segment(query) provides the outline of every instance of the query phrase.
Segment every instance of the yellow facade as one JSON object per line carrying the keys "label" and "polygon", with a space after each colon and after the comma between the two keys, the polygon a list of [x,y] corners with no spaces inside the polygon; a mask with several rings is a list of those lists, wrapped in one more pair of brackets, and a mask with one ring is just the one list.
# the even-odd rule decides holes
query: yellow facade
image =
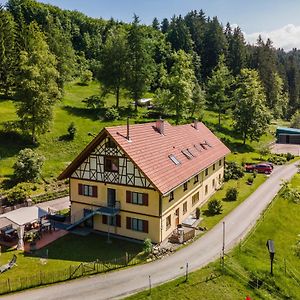
{"label": "yellow facade", "polygon": [[[121,222],[120,227],[111,225],[103,224],[102,215],[95,215],[93,218],[93,229],[111,233],[136,239],[143,240],[147,237],[151,238],[152,242],[159,243],[169,236],[176,227],[191,213],[199,206],[203,205],[221,184],[223,179],[224,165],[224,160],[222,159],[209,167],[207,171],[202,171],[198,176],[198,182],[195,182],[195,178],[190,178],[187,184],[187,188],[184,192],[183,184],[179,186],[173,191],[174,199],[170,201],[170,195],[162,197],[160,193],[152,188],[145,188],[134,186],[122,185],[75,178],[70,178],[71,217],[72,224],[84,216],[84,209],[94,210],[100,207],[107,207],[108,189],[114,189],[116,192],[116,200],[120,208],[120,218]],[[133,204],[126,201],[126,191],[148,194],[148,205]],[[148,221],[148,233],[131,229],[127,229],[126,221],[128,217],[146,221]],[[78,188],[78,184],[97,186],[97,197],[79,195]],[[193,196],[199,192],[199,200],[193,203]]]}

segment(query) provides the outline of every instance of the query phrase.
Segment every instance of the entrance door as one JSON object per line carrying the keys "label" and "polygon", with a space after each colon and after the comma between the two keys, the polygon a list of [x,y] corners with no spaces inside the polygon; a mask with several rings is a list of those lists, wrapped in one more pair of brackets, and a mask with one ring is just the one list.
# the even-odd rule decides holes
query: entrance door
{"label": "entrance door", "polygon": [[114,207],[116,202],[116,191],[117,190],[113,189],[108,188],[107,191],[107,203],[109,207]]}
{"label": "entrance door", "polygon": [[[88,228],[93,228],[94,226],[93,217],[90,218],[84,221],[84,226]],[[93,210],[85,209],[84,209],[84,217],[93,212],[91,211]]]}
{"label": "entrance door", "polygon": [[176,226],[179,225],[179,209],[180,208],[176,209],[175,213],[176,217],[175,220],[175,224]]}
{"label": "entrance door", "polygon": [[290,142],[290,136],[288,135],[286,135],[286,144],[289,144]]}

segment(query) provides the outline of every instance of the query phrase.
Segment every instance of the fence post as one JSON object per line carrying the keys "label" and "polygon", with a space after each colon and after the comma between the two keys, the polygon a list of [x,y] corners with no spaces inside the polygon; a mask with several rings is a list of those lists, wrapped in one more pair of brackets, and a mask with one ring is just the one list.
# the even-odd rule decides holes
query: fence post
{"label": "fence post", "polygon": [[11,292],[11,289],[10,282],[9,278],[7,279],[8,291]]}

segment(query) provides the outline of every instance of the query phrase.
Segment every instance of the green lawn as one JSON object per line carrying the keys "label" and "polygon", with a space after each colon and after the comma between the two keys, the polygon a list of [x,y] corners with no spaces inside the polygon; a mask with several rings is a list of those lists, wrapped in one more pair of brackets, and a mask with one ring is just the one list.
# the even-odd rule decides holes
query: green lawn
{"label": "green lawn", "polygon": [[[0,275],[0,293],[5,292],[7,278],[12,285],[18,286],[19,280],[25,282],[27,277],[30,283],[31,278],[41,273],[43,277],[53,276],[53,282],[57,276],[57,280],[68,279],[70,270],[74,270],[82,263],[93,262],[97,260],[101,263],[113,263],[121,266],[125,260],[126,255],[136,263],[144,262],[145,257],[142,251],[142,244],[111,238],[111,243],[107,243],[107,237],[94,234],[89,235],[84,237],[71,234],[68,234],[42,249],[36,251],[32,254],[18,251],[8,251],[1,254],[0,259],[0,265],[6,264],[12,257],[15,253],[17,256],[17,266]],[[66,278],[63,274],[67,274]]]}
{"label": "green lawn", "polygon": [[[201,209],[201,217],[203,217],[200,226],[203,227],[211,228],[219,222],[224,216],[228,214],[254,192],[268,177],[262,174],[258,174],[254,181],[252,185],[247,185],[247,179],[253,175],[251,174],[245,174],[245,176],[238,180],[231,180],[224,183],[223,187],[214,194],[211,198],[212,199],[214,198],[222,201],[223,209],[222,213],[212,216],[207,213],[207,207],[208,201]],[[225,197],[227,189],[231,187],[236,187],[238,190],[238,197],[236,201],[226,201]]]}
{"label": "green lawn", "polygon": [[[151,296],[148,290],[129,297],[128,299],[244,299],[248,295],[253,299],[300,299],[300,258],[295,255],[294,248],[296,241],[300,239],[300,204],[296,204],[283,199],[279,195],[274,201],[272,206],[267,210],[255,229],[249,235],[243,244],[233,250],[225,259],[225,272],[221,271],[219,262],[215,262],[200,270],[190,274],[188,282],[185,282],[184,278],[180,278],[152,289]],[[270,265],[269,255],[265,244],[268,239],[274,240],[275,246],[274,276],[269,275]],[[300,174],[296,174],[292,181],[293,187],[299,187],[300,183]]]}
{"label": "green lawn", "polygon": [[[98,115],[92,111],[88,110],[82,100],[89,96],[100,93],[100,88],[98,83],[94,82],[87,86],[80,86],[74,82],[67,85],[63,99],[55,105],[54,114],[54,120],[50,131],[39,137],[39,145],[36,150],[46,158],[45,164],[43,170],[43,176],[49,180],[56,178],[59,174],[76,156],[92,138],[88,133],[97,134],[104,126],[111,126],[119,124],[125,124],[127,114],[125,110],[121,119],[116,121],[110,122],[100,121]],[[13,101],[0,100],[0,181],[12,175],[12,167],[18,153],[22,149],[30,146],[26,140],[17,134],[8,134],[1,131],[4,122],[17,119]],[[257,158],[257,154],[253,153],[261,144],[265,144],[273,139],[272,132],[262,138],[260,143],[251,143],[244,146],[241,143],[241,139],[236,135],[232,129],[232,121],[229,115],[222,118],[222,125],[220,129],[217,125],[217,114],[207,110],[204,115],[204,123],[210,127],[219,137],[225,139],[233,152],[237,152],[240,154],[233,154],[229,155],[229,160],[246,161]],[[67,133],[67,129],[71,122],[75,123],[77,130],[77,134],[74,141],[66,141],[60,138]],[[137,122],[150,121],[144,116],[147,111],[145,108],[139,108],[139,113],[137,117],[133,118],[132,122]],[[120,104],[124,109],[132,102],[121,92],[121,99]],[[108,107],[114,105],[115,99],[113,95],[108,96],[106,106]],[[170,123],[174,123],[173,119],[169,119]]]}

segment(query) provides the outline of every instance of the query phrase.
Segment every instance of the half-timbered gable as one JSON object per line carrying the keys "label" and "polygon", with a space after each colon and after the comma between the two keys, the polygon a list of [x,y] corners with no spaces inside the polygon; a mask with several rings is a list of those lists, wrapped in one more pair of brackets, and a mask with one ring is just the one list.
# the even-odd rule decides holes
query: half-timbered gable
{"label": "half-timbered gable", "polygon": [[110,183],[148,188],[154,188],[139,169],[124,153],[120,148],[110,137],[105,137],[93,151],[76,170],[71,176],[73,178],[98,181],[106,183]]}

